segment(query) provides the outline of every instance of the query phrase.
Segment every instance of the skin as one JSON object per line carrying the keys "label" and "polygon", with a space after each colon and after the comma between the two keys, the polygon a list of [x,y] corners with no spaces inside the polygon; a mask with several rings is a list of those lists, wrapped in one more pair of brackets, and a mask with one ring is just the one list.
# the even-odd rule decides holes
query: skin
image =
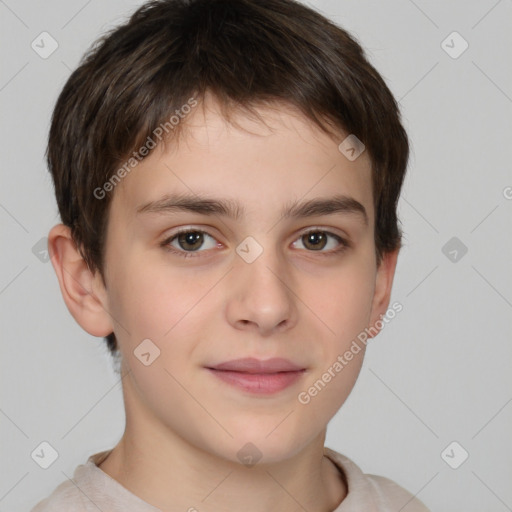
{"label": "skin", "polygon": [[[306,406],[298,402],[297,395],[311,386],[347,350],[358,334],[381,318],[388,308],[398,251],[386,254],[380,266],[376,267],[370,161],[366,151],[352,163],[337,148],[347,133],[333,140],[295,110],[283,104],[277,110],[262,106],[258,111],[266,123],[238,114],[235,127],[224,119],[214,98],[208,98],[186,118],[182,138],[166,147],[159,145],[114,190],[107,231],[105,261],[105,286],[98,272],[91,272],[72,243],[69,229],[59,223],[49,233],[50,253],[65,302],[76,321],[92,336],[104,337],[114,330],[122,356],[123,394],[126,411],[126,428],[121,440],[100,468],[137,496],[163,510],[235,511],[334,511],[348,492],[343,476],[323,452],[327,424],[351,393],[362,364],[365,346]],[[234,388],[209,373],[204,367],[240,357],[284,357],[307,369],[297,383],[273,395],[256,395]],[[246,212],[239,219],[183,211],[137,214],[138,207],[175,192],[240,201]],[[341,213],[303,218],[280,218],[281,209],[292,201],[331,197],[336,193],[353,197],[367,209],[368,225],[357,214]],[[188,258],[166,251],[162,244],[181,227],[207,231],[203,245],[195,253],[176,239],[169,244],[176,250],[195,254]],[[341,245],[333,236],[319,250],[301,235],[312,228],[321,233],[332,233],[350,241],[342,253],[331,252]],[[238,245],[250,235],[264,250],[256,260],[249,264],[235,252]],[[146,367],[133,353],[143,339],[149,339],[160,349],[160,356]],[[254,467],[243,466],[236,453],[250,441],[263,455]]]}

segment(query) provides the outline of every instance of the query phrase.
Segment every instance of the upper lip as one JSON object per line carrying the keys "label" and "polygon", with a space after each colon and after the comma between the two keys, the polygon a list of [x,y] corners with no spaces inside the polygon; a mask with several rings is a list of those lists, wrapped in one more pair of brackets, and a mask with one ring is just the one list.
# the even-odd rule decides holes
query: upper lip
{"label": "upper lip", "polygon": [[217,370],[232,371],[245,373],[262,374],[268,374],[282,372],[291,372],[304,370],[305,368],[297,365],[286,359],[282,358],[273,358],[265,360],[261,360],[254,358],[244,358],[240,359],[232,360],[208,367],[208,368]]}

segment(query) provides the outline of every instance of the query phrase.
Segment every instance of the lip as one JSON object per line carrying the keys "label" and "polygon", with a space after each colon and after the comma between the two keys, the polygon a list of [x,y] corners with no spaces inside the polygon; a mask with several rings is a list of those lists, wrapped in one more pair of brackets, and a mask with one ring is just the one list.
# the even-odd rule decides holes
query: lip
{"label": "lip", "polygon": [[216,370],[221,370],[246,373],[271,374],[279,372],[288,372],[304,370],[305,368],[295,364],[288,360],[283,358],[274,358],[265,360],[261,360],[254,358],[243,358],[225,362],[209,367]]}
{"label": "lip", "polygon": [[272,394],[283,390],[295,383],[302,376],[306,369],[293,363],[287,359],[277,358],[262,360],[251,358],[243,358],[224,362],[210,367],[206,367],[212,374],[224,382],[245,391],[257,394]]}

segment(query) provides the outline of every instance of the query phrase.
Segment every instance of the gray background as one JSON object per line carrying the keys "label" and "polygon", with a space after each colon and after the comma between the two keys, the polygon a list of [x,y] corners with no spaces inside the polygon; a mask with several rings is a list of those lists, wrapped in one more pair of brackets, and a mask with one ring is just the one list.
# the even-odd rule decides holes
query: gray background
{"label": "gray background", "polygon": [[[327,445],[354,459],[365,472],[386,475],[416,494],[434,511],[512,511],[512,371],[512,271],[512,199],[512,144],[511,1],[319,1],[309,3],[353,33],[364,47],[400,102],[413,150],[400,208],[405,237],[391,300],[402,302],[404,310],[370,343],[362,372],[351,396],[329,426]],[[1,363],[0,433],[1,437],[0,511],[25,512],[67,478],[90,454],[112,447],[124,432],[124,416],[120,383],[101,339],[88,336],[74,321],[63,303],[54,271],[38,245],[58,219],[50,178],[43,159],[50,114],[58,93],[86,48],[105,30],[120,22],[140,2],[85,0],[33,2],[22,0],[0,0],[1,68],[0,86],[2,151],[1,156],[0,216],[2,244],[0,273]],[[44,440],[57,450],[59,458],[45,471],[35,463],[30,454]],[[43,30],[49,32],[60,46],[45,60],[30,47]],[[440,44],[455,30],[470,44],[458,58],[450,57]],[[465,255],[458,249],[456,262],[441,249],[454,236],[468,248]],[[446,40],[452,53],[462,49],[460,38]],[[455,440],[459,444],[443,459],[441,453]],[[449,467],[461,462],[462,448],[470,457],[456,469]]]}

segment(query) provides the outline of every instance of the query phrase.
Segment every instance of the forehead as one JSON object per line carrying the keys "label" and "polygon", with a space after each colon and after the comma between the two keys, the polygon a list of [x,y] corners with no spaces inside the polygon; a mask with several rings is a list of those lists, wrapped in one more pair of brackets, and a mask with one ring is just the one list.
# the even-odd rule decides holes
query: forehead
{"label": "forehead", "polygon": [[320,196],[344,195],[364,205],[370,222],[373,218],[371,175],[371,161],[365,151],[352,162],[337,147],[349,134],[340,133],[338,140],[323,132],[300,112],[283,103],[257,108],[257,117],[243,111],[230,113],[230,120],[226,119],[219,104],[210,96],[181,121],[183,125],[179,137],[160,144],[129,173],[122,180],[116,188],[113,200],[112,210],[122,210],[124,216],[132,216],[145,205],[177,193],[206,197],[226,198],[243,216],[255,214],[260,210],[281,212],[284,207],[301,198],[305,200]]}

